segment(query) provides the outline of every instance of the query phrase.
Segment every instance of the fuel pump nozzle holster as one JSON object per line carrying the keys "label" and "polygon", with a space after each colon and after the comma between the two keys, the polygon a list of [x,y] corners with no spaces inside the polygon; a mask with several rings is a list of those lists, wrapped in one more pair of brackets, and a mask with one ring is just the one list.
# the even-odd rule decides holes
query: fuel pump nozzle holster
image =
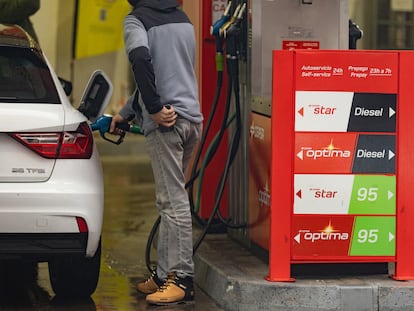
{"label": "fuel pump nozzle holster", "polygon": [[243,5],[237,7],[234,14],[232,19],[232,23],[230,23],[226,25],[221,29],[221,33],[224,38],[232,36],[236,36],[240,34],[241,30],[241,23],[243,19],[243,15],[246,8],[246,3],[243,3]]}
{"label": "fuel pump nozzle holster", "polygon": [[225,33],[230,26],[236,21],[238,15],[241,8],[240,3],[235,9],[233,14],[229,20],[225,23],[222,26],[219,30],[219,34],[221,37],[225,37]]}
{"label": "fuel pump nozzle holster", "polygon": [[227,23],[230,18],[230,14],[229,14],[231,6],[231,2],[230,0],[221,18],[214,23],[211,27],[210,30],[210,34],[214,36],[218,36],[220,32],[220,30],[223,26],[226,22]]}

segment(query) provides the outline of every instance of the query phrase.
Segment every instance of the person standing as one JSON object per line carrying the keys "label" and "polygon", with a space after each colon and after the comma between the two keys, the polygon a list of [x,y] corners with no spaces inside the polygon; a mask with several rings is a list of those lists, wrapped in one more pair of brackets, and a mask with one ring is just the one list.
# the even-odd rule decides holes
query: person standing
{"label": "person standing", "polygon": [[38,38],[31,21],[30,17],[38,11],[40,7],[40,0],[0,0],[0,23],[5,24],[14,24],[18,25],[24,29],[32,38],[38,42]]}
{"label": "person standing", "polygon": [[186,172],[194,150],[201,137],[203,117],[198,97],[198,86],[195,74],[195,65],[196,45],[194,28],[188,17],[180,8],[176,0],[127,0],[134,7],[124,20],[124,37],[125,47],[131,66],[137,88],[120,112],[113,117],[110,132],[119,133],[114,125],[136,118],[144,132],[147,150],[150,157],[155,181],[156,203],[160,216],[160,221],[157,248],[157,266],[146,281],[137,284],[137,291],[147,294],[146,301],[151,304],[161,305],[194,302],[193,278],[194,274],[192,226],[192,218],[188,195],[185,188]]}

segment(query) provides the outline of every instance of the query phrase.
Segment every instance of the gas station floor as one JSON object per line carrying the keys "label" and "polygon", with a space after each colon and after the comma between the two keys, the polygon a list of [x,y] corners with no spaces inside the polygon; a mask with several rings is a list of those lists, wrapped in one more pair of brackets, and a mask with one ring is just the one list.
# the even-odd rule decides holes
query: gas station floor
{"label": "gas station floor", "polygon": [[[377,265],[367,273],[349,272],[345,270],[340,270],[336,273],[323,273],[319,276],[315,275],[301,275],[299,270],[295,276],[295,282],[270,282],[265,279],[268,273],[268,265],[226,234],[206,235],[195,255],[197,284],[225,310],[234,311],[278,310],[283,311],[292,310],[299,311],[322,310],[361,311],[370,310],[391,311],[400,310],[414,310],[414,281],[398,281],[391,279],[381,266]],[[308,268],[312,269],[311,263]],[[341,264],[336,266],[340,269]]]}

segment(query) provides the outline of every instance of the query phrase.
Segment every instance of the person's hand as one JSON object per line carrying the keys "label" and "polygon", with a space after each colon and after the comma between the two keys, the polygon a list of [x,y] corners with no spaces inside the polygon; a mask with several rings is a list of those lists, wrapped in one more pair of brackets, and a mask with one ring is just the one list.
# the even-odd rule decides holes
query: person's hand
{"label": "person's hand", "polygon": [[122,130],[116,128],[116,123],[125,123],[129,121],[123,117],[119,114],[116,114],[116,115],[112,117],[112,119],[109,131],[110,134],[115,134],[120,135],[122,132]]}
{"label": "person's hand", "polygon": [[156,113],[150,115],[153,121],[160,126],[167,127],[172,127],[176,122],[177,114],[174,109],[173,106],[169,105],[165,105],[162,110]]}

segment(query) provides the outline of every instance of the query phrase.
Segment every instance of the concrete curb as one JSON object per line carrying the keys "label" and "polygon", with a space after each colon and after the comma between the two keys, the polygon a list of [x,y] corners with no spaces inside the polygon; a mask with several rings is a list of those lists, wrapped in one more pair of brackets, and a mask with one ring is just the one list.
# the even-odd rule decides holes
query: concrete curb
{"label": "concrete curb", "polygon": [[387,311],[414,310],[414,281],[401,282],[393,280],[386,275],[375,275],[361,276],[312,278],[308,277],[297,277],[296,282],[289,283],[279,282],[268,282],[265,278],[268,271],[267,265],[238,244],[223,234],[207,236],[195,254],[196,274],[195,282],[224,309],[230,311],[274,311],[311,311],[316,310],[339,311]]}

